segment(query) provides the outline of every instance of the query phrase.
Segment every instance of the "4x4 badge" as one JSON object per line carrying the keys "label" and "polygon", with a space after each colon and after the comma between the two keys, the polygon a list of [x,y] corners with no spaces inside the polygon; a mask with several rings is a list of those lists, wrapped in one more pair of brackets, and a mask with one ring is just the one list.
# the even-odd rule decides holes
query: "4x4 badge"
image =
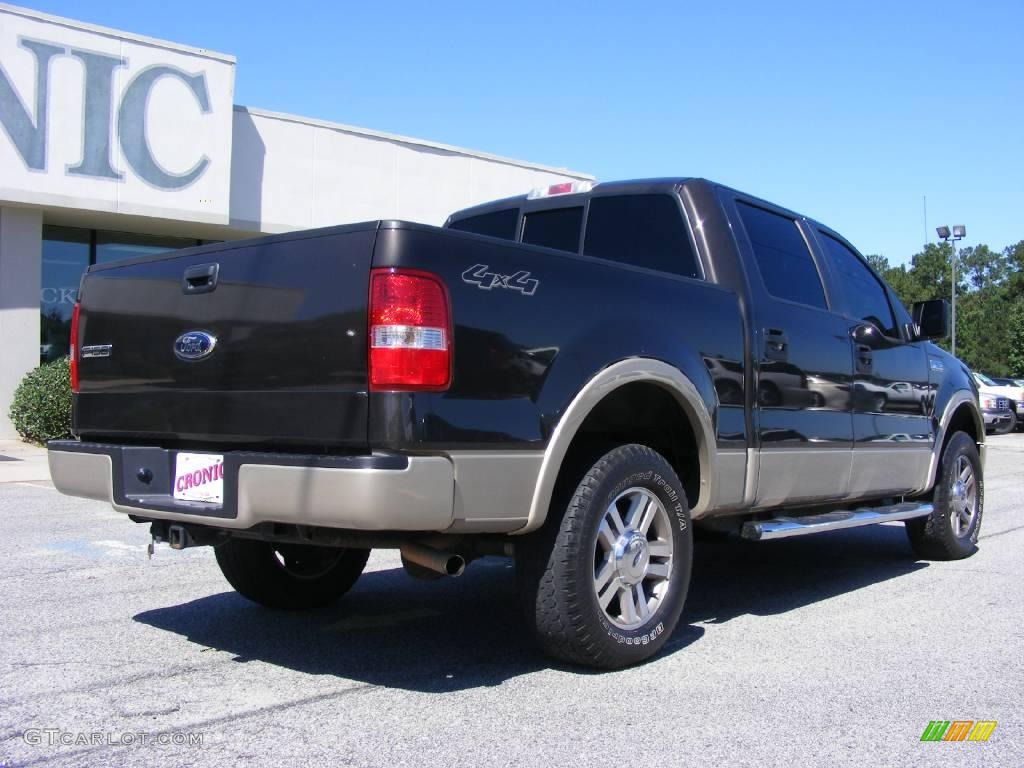
{"label": "4x4 badge", "polygon": [[497,287],[520,292],[527,296],[533,296],[539,286],[539,280],[530,278],[530,271],[519,271],[509,275],[503,275],[489,271],[489,265],[477,264],[462,272],[462,279],[465,283],[476,286],[483,290],[490,290]]}

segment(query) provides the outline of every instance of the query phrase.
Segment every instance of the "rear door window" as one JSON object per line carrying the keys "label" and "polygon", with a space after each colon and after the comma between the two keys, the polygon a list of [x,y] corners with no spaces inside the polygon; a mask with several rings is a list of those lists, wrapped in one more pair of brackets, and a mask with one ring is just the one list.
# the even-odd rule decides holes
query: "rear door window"
{"label": "rear door window", "polygon": [[578,252],[583,213],[582,205],[575,207],[535,211],[525,214],[522,242],[574,253]]}
{"label": "rear door window", "polygon": [[449,229],[468,232],[511,240],[515,240],[515,231],[518,218],[518,208],[499,210],[467,217],[450,223]]}
{"label": "rear door window", "polygon": [[674,198],[664,193],[594,197],[590,202],[584,248],[585,255],[617,261],[694,278],[702,276],[681,212]]}
{"label": "rear door window", "polygon": [[810,251],[794,219],[737,200],[737,205],[744,227],[751,242],[758,268],[768,293],[778,298],[823,309],[828,308],[820,276]]}

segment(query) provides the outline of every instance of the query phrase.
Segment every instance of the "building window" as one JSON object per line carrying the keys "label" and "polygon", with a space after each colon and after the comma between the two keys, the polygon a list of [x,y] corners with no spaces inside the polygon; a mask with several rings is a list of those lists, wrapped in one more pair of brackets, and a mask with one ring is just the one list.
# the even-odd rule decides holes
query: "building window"
{"label": "building window", "polygon": [[96,231],[95,258],[93,263],[101,264],[111,261],[150,255],[197,245],[199,241],[195,239],[144,235],[131,233],[103,231]]}
{"label": "building window", "polygon": [[40,357],[43,363],[68,355],[69,349],[70,321],[82,274],[90,264],[91,234],[89,230],[44,225],[42,247],[41,335]]}
{"label": "building window", "polygon": [[43,229],[41,291],[40,304],[41,318],[40,361],[44,363],[66,356],[70,346],[70,319],[82,275],[90,265],[169,251],[217,241],[104,231],[45,225]]}

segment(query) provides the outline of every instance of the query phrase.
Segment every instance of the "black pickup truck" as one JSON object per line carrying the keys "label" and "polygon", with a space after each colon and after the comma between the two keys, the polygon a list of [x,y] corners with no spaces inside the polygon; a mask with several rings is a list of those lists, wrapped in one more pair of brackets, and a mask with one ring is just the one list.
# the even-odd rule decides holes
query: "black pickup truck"
{"label": "black pickup truck", "polygon": [[984,426],[972,377],[961,363],[928,341],[949,330],[945,302],[923,302],[908,312],[847,240],[816,221],[704,179],[559,185],[458,212],[441,228],[396,221],[380,221],[207,246],[91,267],[84,277],[73,325],[74,440],[49,443],[54,485],[64,493],[107,501],[174,548],[211,544],[227,581],[245,597],[274,608],[312,608],[334,601],[354,585],[372,548],[399,548],[408,573],[423,578],[457,575],[476,557],[514,556],[525,613],[543,648],[560,659],[608,669],[656,654],[675,628],[687,594],[695,526],[759,541],[890,521],[904,521],[915,553],[933,559],[961,558],[975,552],[983,508]]}

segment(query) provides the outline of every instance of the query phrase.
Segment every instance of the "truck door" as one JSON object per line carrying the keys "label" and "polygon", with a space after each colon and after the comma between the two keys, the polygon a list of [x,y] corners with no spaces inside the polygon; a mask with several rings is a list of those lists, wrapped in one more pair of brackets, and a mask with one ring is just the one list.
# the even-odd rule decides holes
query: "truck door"
{"label": "truck door", "polygon": [[736,199],[732,218],[741,225],[734,228],[749,278],[754,326],[752,356],[755,364],[756,394],[753,416],[759,463],[755,506],[761,508],[795,502],[844,498],[850,481],[853,431],[850,398],[852,363],[846,318],[833,312],[818,261],[805,232],[793,215],[759,202]]}
{"label": "truck door", "polygon": [[922,487],[929,467],[934,436],[931,417],[932,401],[929,385],[927,354],[923,342],[912,342],[897,317],[883,284],[861,257],[839,237],[823,228],[818,228],[815,234],[825,256],[831,263],[844,309],[853,360],[854,378],[852,393],[854,444],[850,496],[898,494]]}

